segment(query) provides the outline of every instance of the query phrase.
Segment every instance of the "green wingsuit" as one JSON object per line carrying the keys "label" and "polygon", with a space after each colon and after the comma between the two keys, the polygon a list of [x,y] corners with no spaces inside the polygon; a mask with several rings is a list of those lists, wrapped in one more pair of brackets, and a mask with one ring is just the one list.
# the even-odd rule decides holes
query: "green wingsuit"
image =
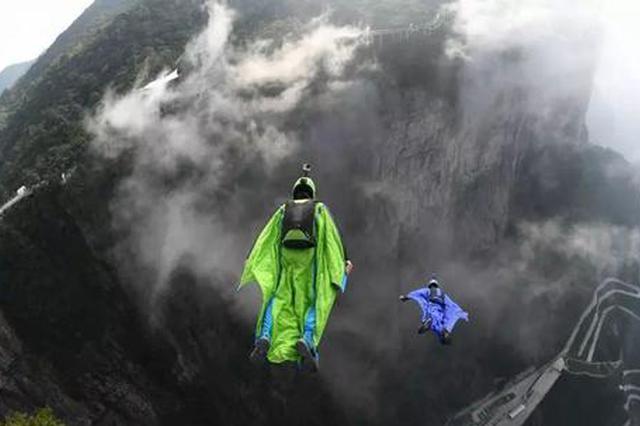
{"label": "green wingsuit", "polygon": [[[240,283],[240,287],[253,282],[258,284],[262,293],[262,305],[256,328],[256,340],[267,341],[266,358],[273,363],[301,360],[300,350],[296,348],[302,341],[317,358],[317,349],[337,294],[346,287],[345,254],[339,231],[326,206],[322,203],[314,200],[315,186],[309,177],[301,177],[294,186],[294,195],[301,185],[311,189],[310,198],[299,200],[295,199],[280,207],[273,215],[258,237],[247,259]],[[314,244],[310,247],[289,248],[285,242],[289,238],[296,238],[296,230],[283,232],[283,222],[290,206],[298,207],[304,203],[314,203],[306,206],[313,209]]]}

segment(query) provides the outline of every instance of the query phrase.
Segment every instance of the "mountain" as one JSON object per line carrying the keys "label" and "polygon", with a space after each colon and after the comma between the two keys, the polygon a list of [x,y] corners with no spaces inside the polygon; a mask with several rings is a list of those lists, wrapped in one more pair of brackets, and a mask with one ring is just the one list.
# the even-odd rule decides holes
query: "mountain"
{"label": "mountain", "polygon": [[[441,2],[392,1],[229,1],[227,8],[196,0],[97,0],[0,100],[0,200],[8,200],[23,183],[33,190],[0,217],[0,415],[48,406],[69,424],[213,424],[405,425],[438,424],[529,366],[546,364],[558,352],[599,280],[608,274],[634,281],[640,269],[632,249],[640,218],[640,201],[636,170],[618,154],[591,144],[584,118],[590,95],[593,66],[559,62],[541,68],[539,45],[480,51],[473,61],[451,54],[451,47],[465,42],[454,14],[438,13]],[[334,311],[323,343],[320,376],[298,375],[293,366],[258,368],[247,363],[259,295],[234,290],[247,248],[270,213],[283,200],[303,161],[312,162],[320,193],[339,222],[357,269]],[[417,313],[396,299],[436,270],[447,289],[472,316],[456,330],[451,348],[416,336]],[[540,408],[534,421],[546,425],[600,425],[609,413],[625,414],[611,384],[595,391],[576,382],[564,388],[604,402],[588,420],[560,396]],[[180,79],[164,92],[145,91],[142,86],[178,64]],[[369,24],[371,34],[348,27]],[[313,20],[331,8],[334,14]],[[543,69],[554,78],[539,78]]]}
{"label": "mountain", "polygon": [[45,87],[50,74],[57,72],[78,52],[83,50],[82,44],[89,42],[107,25],[117,16],[135,4],[135,0],[98,0],[93,3],[65,32],[61,34],[49,48],[37,59],[14,88],[9,91],[4,91],[0,96],[0,129],[4,128],[10,116],[15,112],[28,111],[38,107],[23,104],[23,101],[38,98],[38,93],[50,89]]}
{"label": "mountain", "polygon": [[29,61],[11,65],[10,65],[3,69],[0,73],[0,94],[6,89],[11,87],[22,75],[24,75],[35,61]]}
{"label": "mountain", "polygon": [[[135,9],[137,2],[132,0],[102,0],[94,3],[56,41],[38,60],[15,88],[0,98],[0,128],[4,130],[0,136],[0,188],[12,187],[21,182],[32,183],[47,176],[58,176],[78,159],[86,140],[82,127],[82,119],[85,109],[93,106],[99,101],[107,85],[115,81],[122,87],[128,87],[136,78],[138,69],[144,64],[150,73],[157,72],[160,66],[175,62],[180,53],[178,51],[195,29],[191,20],[195,19],[193,9],[186,10],[185,2],[154,9],[149,14],[142,4]],[[140,14],[148,14],[147,22],[176,14],[167,21],[167,28],[131,28]],[[162,46],[153,56],[142,54],[155,42]],[[132,31],[133,43],[122,39],[124,30]],[[27,175],[23,166],[27,162],[34,166],[32,176]],[[19,170],[22,177],[16,176]]]}

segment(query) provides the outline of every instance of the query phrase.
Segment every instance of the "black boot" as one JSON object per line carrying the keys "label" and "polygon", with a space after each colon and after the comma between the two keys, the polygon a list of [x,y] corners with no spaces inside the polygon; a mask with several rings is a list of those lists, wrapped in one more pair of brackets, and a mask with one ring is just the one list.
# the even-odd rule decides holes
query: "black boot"
{"label": "black boot", "polygon": [[303,371],[313,372],[314,373],[318,371],[319,365],[317,354],[306,342],[305,340],[301,339],[296,343],[297,350],[302,359],[302,364],[301,366]]}
{"label": "black boot", "polygon": [[249,357],[252,362],[257,364],[262,362],[265,360],[270,347],[270,341],[266,338],[259,338],[255,343],[254,348],[250,354]]}
{"label": "black boot", "polygon": [[432,323],[432,319],[430,318],[423,322],[422,324],[418,330],[418,334],[423,334],[430,330]]}

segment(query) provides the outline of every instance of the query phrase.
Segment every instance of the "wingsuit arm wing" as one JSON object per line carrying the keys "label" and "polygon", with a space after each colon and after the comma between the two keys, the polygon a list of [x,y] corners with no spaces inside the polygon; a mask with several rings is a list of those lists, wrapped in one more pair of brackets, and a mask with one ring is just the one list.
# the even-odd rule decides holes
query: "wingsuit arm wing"
{"label": "wingsuit arm wing", "polygon": [[244,270],[241,277],[239,288],[253,282],[257,283],[262,292],[263,300],[268,299],[273,293],[277,284],[280,270],[280,241],[281,225],[284,208],[280,207],[272,216],[259,235],[254,244],[246,260]]}
{"label": "wingsuit arm wing", "polygon": [[458,321],[461,320],[468,321],[468,314],[447,295],[445,295],[444,327],[448,332],[452,331]]}
{"label": "wingsuit arm wing", "polygon": [[346,253],[342,238],[335,221],[326,205],[319,203],[317,212],[319,227],[318,231],[320,243],[318,247],[318,257],[322,256],[326,261],[326,271],[329,275],[330,282],[344,292],[346,285],[346,275],[345,271]]}
{"label": "wingsuit arm wing", "polygon": [[421,311],[421,322],[425,322],[428,317],[428,313],[429,293],[427,289],[422,288],[413,291],[407,294],[407,297],[411,300],[415,301],[418,305]]}
{"label": "wingsuit arm wing", "polygon": [[324,209],[326,209],[328,215],[332,222],[338,237],[342,246],[343,256],[345,261],[350,260],[349,253],[347,246],[346,241],[342,232],[341,233],[341,228],[338,222],[334,219],[332,214],[326,206],[323,206]]}
{"label": "wingsuit arm wing", "polygon": [[344,290],[346,283],[345,256],[341,238],[337,228],[327,208],[322,203],[318,203],[316,211],[316,219],[318,236],[315,256],[316,260],[315,281],[315,317],[314,344],[316,348],[320,341],[328,320],[333,305],[339,292]]}
{"label": "wingsuit arm wing", "polygon": [[262,296],[262,304],[256,326],[256,335],[260,334],[263,324],[264,314],[267,308],[269,301],[275,293],[278,283],[281,265],[280,264],[280,239],[282,218],[283,218],[284,207],[282,206],[274,213],[257,238],[247,258],[238,289],[238,290],[247,284],[256,282],[261,290]]}

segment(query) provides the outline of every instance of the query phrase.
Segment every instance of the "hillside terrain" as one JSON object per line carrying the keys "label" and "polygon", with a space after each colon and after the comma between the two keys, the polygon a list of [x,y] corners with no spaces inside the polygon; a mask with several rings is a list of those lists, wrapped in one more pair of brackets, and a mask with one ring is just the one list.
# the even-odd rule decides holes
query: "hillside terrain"
{"label": "hillside terrain", "polygon": [[6,67],[0,71],[0,94],[15,84],[15,83],[21,76],[25,74],[34,62],[35,61],[28,61],[20,63],[11,65]]}

